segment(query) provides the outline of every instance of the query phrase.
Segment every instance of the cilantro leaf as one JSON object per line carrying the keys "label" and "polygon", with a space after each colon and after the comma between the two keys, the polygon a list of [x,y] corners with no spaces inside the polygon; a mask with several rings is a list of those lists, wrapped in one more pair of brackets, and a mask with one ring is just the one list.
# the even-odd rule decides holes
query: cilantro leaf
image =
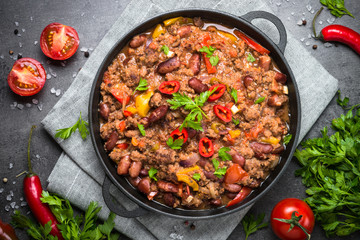
{"label": "cilantro leaf", "polygon": [[215,169],[214,174],[216,176],[219,178],[223,178],[221,177],[224,176],[226,173],[227,167],[219,168],[219,161],[215,159],[212,159],[212,162]]}
{"label": "cilantro leaf", "polygon": [[265,99],[265,97],[261,97],[259,98],[253,103],[257,104],[262,103]]}
{"label": "cilantro leaf", "polygon": [[137,91],[146,91],[148,88],[147,84],[148,86],[148,84],[146,79],[140,78],[139,84],[138,85],[135,89],[132,94],[133,94]]}
{"label": "cilantro leaf", "polygon": [[157,180],[157,178],[155,176],[158,171],[158,170],[152,167],[151,168],[148,172],[148,174],[150,178],[155,180],[156,182]]}
{"label": "cilantro leaf", "polygon": [[61,129],[57,129],[56,132],[55,137],[64,139],[64,140],[68,138],[78,129],[81,136],[84,141],[89,133],[89,132],[87,128],[88,127],[88,123],[82,119],[81,112],[78,120],[73,126],[66,128]]}
{"label": "cilantro leaf", "polygon": [[231,150],[229,147],[221,147],[223,148],[219,149],[218,154],[220,158],[224,161],[232,160],[232,156],[228,153],[227,152]]}
{"label": "cilantro leaf", "polygon": [[288,134],[290,135],[286,135],[283,139],[283,143],[286,145],[290,142],[292,138],[292,134]]}
{"label": "cilantro leaf", "polygon": [[216,66],[217,65],[219,61],[219,57],[217,56],[211,56],[209,59],[210,62],[212,66]]}
{"label": "cilantro leaf", "polygon": [[169,51],[169,47],[165,45],[164,44],[161,48],[161,52],[162,51],[166,54],[164,55],[168,55],[170,50]]}
{"label": "cilantro leaf", "polygon": [[181,149],[184,142],[184,139],[180,138],[175,140],[174,142],[174,139],[171,137],[170,136],[166,142],[168,146],[172,149]]}
{"label": "cilantro leaf", "polygon": [[146,134],[145,130],[144,125],[140,124],[137,124],[139,130],[142,136],[145,136]]}
{"label": "cilantro leaf", "polygon": [[214,165],[215,170],[218,169],[219,165],[219,161],[215,160],[217,159],[212,159],[213,167]]}
{"label": "cilantro leaf", "polygon": [[248,62],[252,62],[256,61],[256,60],[250,52],[247,56],[247,60]]}
{"label": "cilantro leaf", "polygon": [[341,95],[340,90],[337,91],[338,95],[337,101],[338,105],[339,105],[344,109],[346,109],[348,105],[349,99],[350,98],[346,97],[342,100],[341,99]]}
{"label": "cilantro leaf", "polygon": [[232,122],[236,125],[238,125],[240,122],[240,120],[238,119],[232,118]]}
{"label": "cilantro leaf", "polygon": [[199,181],[201,179],[201,175],[198,173],[194,173],[192,177],[194,179],[197,181]]}
{"label": "cilantro leaf", "polygon": [[101,232],[102,233],[108,237],[108,239],[110,239],[110,235],[115,225],[114,220],[116,216],[114,213],[110,212],[110,213],[107,220],[104,223],[104,224],[98,226],[98,227]]}
{"label": "cilantro leaf", "polygon": [[230,95],[233,97],[235,104],[239,101],[238,100],[237,90],[233,88],[231,88]]}
{"label": "cilantro leaf", "polygon": [[341,17],[344,15],[348,15],[354,18],[356,18],[345,8],[344,4],[344,0],[320,0],[320,3],[325,6],[330,10],[330,13],[336,17]]}
{"label": "cilantro leaf", "polygon": [[264,227],[268,226],[268,224],[267,222],[263,223],[263,222],[265,215],[264,213],[258,216],[257,219],[251,214],[247,214],[241,221],[241,223],[245,232],[246,236],[245,240],[247,240],[250,234],[251,234]]}
{"label": "cilantro leaf", "polygon": [[199,52],[207,53],[206,57],[210,58],[213,54],[216,49],[216,48],[211,46],[207,47],[208,46],[203,46],[200,50],[199,48]]}

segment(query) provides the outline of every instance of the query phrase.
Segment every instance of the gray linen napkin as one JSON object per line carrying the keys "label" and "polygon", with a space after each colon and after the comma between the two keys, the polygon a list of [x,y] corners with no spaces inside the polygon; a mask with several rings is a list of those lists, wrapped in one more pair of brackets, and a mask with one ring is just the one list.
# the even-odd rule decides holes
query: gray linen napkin
{"label": "gray linen napkin", "polygon": [[[261,10],[272,12],[270,8],[266,5],[265,0],[245,0],[241,1],[233,0],[202,0],[196,1],[182,0],[178,1],[160,0],[132,0],[92,54],[67,91],[45,118],[42,123],[51,136],[55,135],[56,129],[63,128],[75,123],[81,111],[83,117],[87,120],[89,94],[95,75],[104,57],[115,43],[129,30],[142,21],[156,14],[179,8],[212,8],[234,14],[239,16],[253,10]],[[86,208],[91,201],[97,201],[103,208],[99,215],[102,219],[106,218],[109,212],[103,201],[101,190],[101,185],[104,179],[104,173],[93,148],[90,138],[84,141],[77,133],[67,140],[56,139],[64,151],[54,168],[48,180],[48,190],[55,192],[68,199],[75,205],[82,209]],[[288,33],[288,43],[286,48],[285,55],[296,78],[300,93],[302,113],[300,139],[302,139],[323,111],[334,95],[337,89],[337,82],[306,50],[292,35]],[[182,220],[174,219],[153,213],[136,219],[116,218],[116,229],[130,237],[136,239],[226,239],[250,208],[231,215],[211,220],[196,221],[196,230],[192,231],[184,225]],[[114,187],[110,192],[119,203],[128,209],[134,208],[135,204]],[[257,21],[257,26],[276,42],[277,32],[269,22],[263,21]]]}

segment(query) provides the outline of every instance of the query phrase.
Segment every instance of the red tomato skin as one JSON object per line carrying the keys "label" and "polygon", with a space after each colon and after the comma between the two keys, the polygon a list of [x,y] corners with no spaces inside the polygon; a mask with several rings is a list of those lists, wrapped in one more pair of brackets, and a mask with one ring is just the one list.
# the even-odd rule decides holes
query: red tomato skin
{"label": "red tomato skin", "polygon": [[[64,25],[60,23],[54,23],[49,24],[45,27],[41,34],[40,39],[40,46],[43,53],[48,57],[55,60],[65,60],[69,58],[74,55],[77,50],[79,46],[80,41],[79,38],[77,31],[73,28],[69,26]],[[47,45],[47,41],[46,40],[48,36],[48,35],[51,30],[60,31],[63,26],[66,30],[66,33],[73,38],[74,42],[74,44],[72,48],[67,52],[63,54],[59,53],[61,52],[54,51]]]}
{"label": "red tomato skin", "polygon": [[225,175],[224,180],[225,183],[232,184],[237,182],[243,178],[249,175],[248,174],[239,164],[234,164],[229,168],[228,168]]}
{"label": "red tomato skin", "polygon": [[299,212],[295,216],[303,215],[299,222],[310,233],[313,231],[315,220],[314,214],[308,204],[303,201],[299,199],[293,198],[288,198],[282,200],[276,204],[272,211],[270,220],[273,231],[280,239],[285,240],[302,240],[306,239],[306,235],[300,228],[296,226],[289,232],[288,232],[290,224],[274,220],[274,218],[291,219],[291,216],[294,211]]}
{"label": "red tomato skin", "polygon": [[[30,96],[34,95],[40,91],[43,87],[46,81],[46,73],[41,63],[34,59],[30,58],[21,58],[15,62],[9,74],[7,79],[9,86],[13,92],[21,96]],[[21,65],[26,63],[29,63],[37,68],[36,70],[38,71],[39,75],[38,77],[35,76],[33,77],[37,79],[36,83],[40,86],[36,89],[22,89],[15,85],[14,81],[19,77],[15,71],[21,71]]]}

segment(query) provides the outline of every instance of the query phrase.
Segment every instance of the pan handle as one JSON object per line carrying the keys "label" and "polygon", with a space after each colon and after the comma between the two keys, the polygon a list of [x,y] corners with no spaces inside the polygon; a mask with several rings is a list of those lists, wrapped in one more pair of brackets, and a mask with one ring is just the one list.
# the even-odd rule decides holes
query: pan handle
{"label": "pan handle", "polygon": [[105,203],[110,210],[111,211],[118,215],[122,217],[129,218],[133,218],[145,215],[149,213],[149,211],[143,208],[139,207],[133,210],[129,211],[115,203],[114,199],[113,198],[110,193],[110,187],[112,184],[111,180],[106,176],[105,177],[102,188],[102,192]]}
{"label": "pan handle", "polygon": [[265,19],[273,23],[277,29],[279,33],[280,37],[280,40],[278,44],[277,45],[281,51],[283,53],[284,53],[287,42],[287,35],[286,30],[283,24],[280,19],[276,16],[268,12],[264,11],[251,11],[253,12],[249,12],[244,15],[240,16],[249,22],[251,23],[252,20],[262,18],[260,19]]}

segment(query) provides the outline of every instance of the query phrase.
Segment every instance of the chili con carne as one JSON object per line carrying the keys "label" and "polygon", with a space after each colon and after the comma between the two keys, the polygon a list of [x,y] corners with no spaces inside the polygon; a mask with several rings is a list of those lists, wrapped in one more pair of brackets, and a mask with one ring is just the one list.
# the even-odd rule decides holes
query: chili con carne
{"label": "chili con carne", "polygon": [[188,137],[188,133],[186,129],[184,127],[180,133],[179,129],[174,130],[170,135],[173,139],[173,141],[177,140],[178,139],[183,139],[183,143],[185,143],[187,141]]}
{"label": "chili con carne", "polygon": [[211,140],[205,137],[201,139],[200,138],[199,145],[199,152],[201,156],[206,157],[211,157],[214,153],[214,149],[213,144]]}
{"label": "chili con carne", "polygon": [[242,188],[235,198],[228,203],[226,207],[229,207],[238,203],[245,199],[250,193],[251,193],[252,189],[247,187],[242,187]]}
{"label": "chili con carne", "polygon": [[212,102],[220,98],[224,93],[226,89],[226,86],[223,84],[216,84],[211,87],[210,86],[209,92],[215,91],[209,96],[208,101],[211,102]]}
{"label": "chili con carne", "polygon": [[233,119],[232,118],[231,110],[223,106],[219,105],[215,105],[213,108],[213,110],[216,116],[218,117],[225,122],[229,122]]}
{"label": "chili con carne", "polygon": [[178,91],[180,87],[180,85],[179,81],[165,81],[160,84],[159,89],[160,92],[166,94],[172,94]]}
{"label": "chili con carne", "polygon": [[261,54],[268,54],[271,52],[265,48],[246,35],[243,33],[237,30],[234,30],[234,34],[238,37],[240,38],[248,44],[251,48],[255,50]]}

